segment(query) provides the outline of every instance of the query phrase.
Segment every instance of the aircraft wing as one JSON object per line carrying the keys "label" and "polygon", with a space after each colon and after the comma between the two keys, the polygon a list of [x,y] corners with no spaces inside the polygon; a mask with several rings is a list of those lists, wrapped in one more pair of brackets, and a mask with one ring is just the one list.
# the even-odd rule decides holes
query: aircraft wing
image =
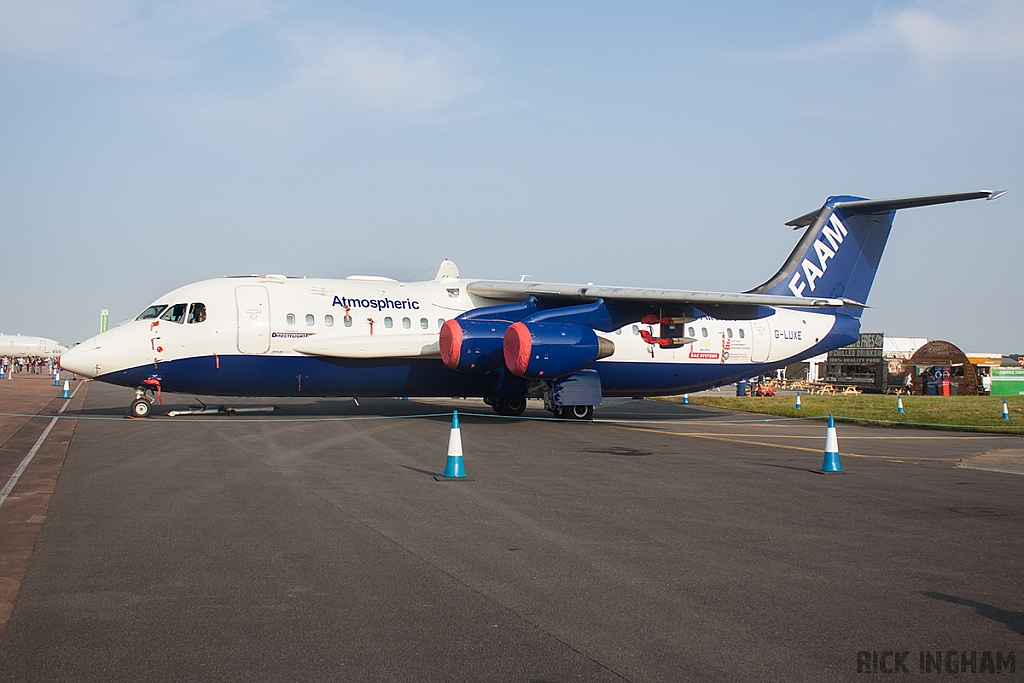
{"label": "aircraft wing", "polygon": [[466,287],[471,294],[486,298],[515,301],[524,300],[531,296],[540,298],[582,302],[600,299],[633,304],[668,305],[690,305],[697,308],[706,307],[738,306],[747,307],[828,308],[852,307],[864,309],[864,305],[847,299],[831,298],[797,297],[740,293],[728,293],[605,286],[480,280],[471,282]]}

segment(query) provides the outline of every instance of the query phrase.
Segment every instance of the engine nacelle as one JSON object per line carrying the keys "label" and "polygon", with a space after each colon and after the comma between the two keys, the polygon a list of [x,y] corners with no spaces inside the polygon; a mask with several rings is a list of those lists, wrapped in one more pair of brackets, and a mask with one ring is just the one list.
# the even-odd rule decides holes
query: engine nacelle
{"label": "engine nacelle", "polygon": [[516,322],[509,326],[504,335],[503,351],[505,365],[514,375],[532,379],[552,379],[590,367],[596,360],[612,355],[615,345],[609,340],[597,336],[592,328],[555,323],[532,323]]}
{"label": "engine nacelle", "polygon": [[488,320],[465,320],[449,319],[442,325],[439,336],[441,357],[445,365],[450,369],[462,371],[490,371],[501,367],[504,363],[503,348],[504,335],[509,323],[504,321]]}

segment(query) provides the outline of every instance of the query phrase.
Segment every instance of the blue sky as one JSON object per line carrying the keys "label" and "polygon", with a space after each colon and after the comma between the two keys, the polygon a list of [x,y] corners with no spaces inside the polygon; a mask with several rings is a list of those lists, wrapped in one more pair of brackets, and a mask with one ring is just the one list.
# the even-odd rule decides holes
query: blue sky
{"label": "blue sky", "polygon": [[798,237],[782,223],[817,207],[831,194],[884,197],[984,189],[1014,189],[1000,200],[900,212],[864,317],[864,331],[947,339],[973,351],[1024,352],[1024,276],[1020,203],[1024,197],[1024,5],[1014,0],[926,2],[628,3],[338,3],[214,0],[176,2],[0,0],[0,261],[3,265],[0,329],[76,342],[96,332],[100,306],[110,307],[113,322],[130,317],[176,285],[223,275],[267,272],[324,277],[366,274],[428,280],[443,257],[456,260],[464,276],[735,291],[751,288],[774,274]]}

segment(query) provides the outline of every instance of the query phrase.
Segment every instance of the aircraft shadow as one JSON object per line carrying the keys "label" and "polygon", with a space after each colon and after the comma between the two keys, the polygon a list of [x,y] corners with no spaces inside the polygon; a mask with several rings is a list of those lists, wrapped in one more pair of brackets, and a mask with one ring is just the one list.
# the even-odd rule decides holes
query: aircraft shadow
{"label": "aircraft shadow", "polygon": [[1024,635],[1024,612],[1016,612],[1006,610],[972,600],[935,592],[922,592],[923,596],[949,603],[973,608],[977,614],[985,618],[1004,624],[1012,631],[1020,635]]}

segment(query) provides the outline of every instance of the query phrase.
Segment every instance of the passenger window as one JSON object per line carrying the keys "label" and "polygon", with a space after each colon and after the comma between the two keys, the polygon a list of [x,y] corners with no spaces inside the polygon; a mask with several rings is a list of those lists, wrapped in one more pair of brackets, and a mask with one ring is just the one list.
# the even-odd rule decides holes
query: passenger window
{"label": "passenger window", "polygon": [[406,317],[401,320],[403,321],[402,322],[403,328],[408,329],[412,328],[411,327],[411,322],[410,318]]}
{"label": "passenger window", "polygon": [[638,335],[639,333],[639,328],[637,325],[633,325],[632,328],[632,332],[634,335]]}
{"label": "passenger window", "polygon": [[424,318],[420,318],[420,325],[421,329],[428,329],[429,325],[428,319]]}
{"label": "passenger window", "polygon": [[708,336],[708,331],[706,327],[702,327],[701,331],[702,337],[707,338]]}
{"label": "passenger window", "polygon": [[135,320],[143,320],[157,318],[160,314],[166,308],[167,304],[160,304],[151,306],[141,313]]}
{"label": "passenger window", "polygon": [[620,328],[615,330],[615,334],[620,335],[622,334],[622,328]]}
{"label": "passenger window", "polygon": [[731,339],[733,336],[733,332],[732,328],[727,328],[726,333],[727,333],[727,337]]}
{"label": "passenger window", "polygon": [[286,325],[290,326],[294,326],[295,322],[295,318],[294,314],[290,313],[289,312],[286,316]]}
{"label": "passenger window", "polygon": [[345,327],[352,327],[353,321],[352,317],[350,315],[346,315],[343,319],[343,323]]}
{"label": "passenger window", "polygon": [[693,328],[692,326],[688,328],[688,336],[692,338],[696,337],[694,326]]}
{"label": "passenger window", "polygon": [[438,328],[444,327],[443,326],[446,320],[442,319],[438,319]]}
{"label": "passenger window", "polygon": [[180,324],[184,323],[188,304],[181,303],[169,307],[160,317],[160,319]]}
{"label": "passenger window", "polygon": [[738,332],[739,336],[741,339],[745,337],[745,333],[743,328],[739,328]]}
{"label": "passenger window", "polygon": [[315,322],[315,318],[313,314],[306,314],[305,319],[307,326],[313,326]]}
{"label": "passenger window", "polygon": [[192,324],[205,322],[206,316],[206,306],[202,303],[192,303],[190,307],[188,316],[187,323]]}
{"label": "passenger window", "polygon": [[389,329],[393,327],[393,319],[390,317],[385,317],[384,320],[384,326]]}
{"label": "passenger window", "polygon": [[325,315],[324,322],[326,327],[332,327],[334,323],[334,320],[332,315]]}

